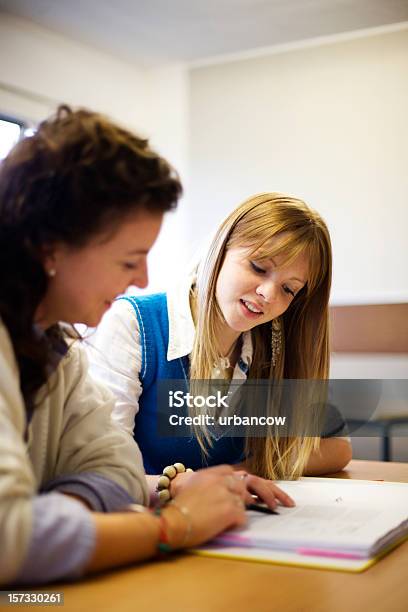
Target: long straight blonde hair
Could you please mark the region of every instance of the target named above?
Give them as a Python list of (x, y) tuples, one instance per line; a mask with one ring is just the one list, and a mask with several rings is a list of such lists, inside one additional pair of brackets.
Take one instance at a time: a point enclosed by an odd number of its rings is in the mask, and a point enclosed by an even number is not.
[[(190, 377), (192, 381), (211, 379), (213, 365), (220, 358), (217, 340), (217, 330), (220, 324), (225, 322), (215, 296), (218, 276), (228, 249), (246, 247), (260, 261), (279, 255), (283, 256), (285, 263), (290, 263), (302, 253), (307, 256), (309, 265), (309, 276), (305, 287), (298, 293), (284, 313), (279, 317), (282, 334), (282, 346), (274, 368), (272, 364), (271, 343), (271, 323), (262, 324), (252, 329), (253, 357), (248, 376), (253, 379), (327, 379), (329, 368), (329, 338), (328, 305), (331, 282), (332, 265), (331, 244), (327, 226), (319, 214), (311, 209), (302, 200), (278, 193), (263, 193), (247, 199), (227, 217), (218, 229), (205, 258), (199, 266), (195, 291), (192, 302), (196, 331), (191, 358)], [(247, 437), (245, 444), (247, 468), (254, 473), (270, 479), (280, 478), (291, 479), (301, 475), (312, 451), (318, 449), (320, 439), (316, 437), (280, 437), (276, 434), (263, 438)], [(212, 444), (212, 440), (205, 428), (194, 428), (204, 455)]]

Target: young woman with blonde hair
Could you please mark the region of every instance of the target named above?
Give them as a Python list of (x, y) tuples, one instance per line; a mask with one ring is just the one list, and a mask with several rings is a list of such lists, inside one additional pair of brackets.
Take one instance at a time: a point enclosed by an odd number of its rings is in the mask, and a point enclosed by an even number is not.
[[(295, 478), (303, 474), (320, 474), (340, 470), (351, 459), (351, 448), (348, 439), (335, 437), (336, 431), (328, 432), (326, 436), (248, 437), (244, 440), (226, 435), (214, 438), (205, 428), (195, 428), (191, 438), (160, 438), (157, 434), (157, 385), (163, 379), (207, 380), (221, 377), (235, 381), (251, 379), (327, 379), (329, 374), (329, 335), (328, 304), (330, 291), (332, 258), (329, 233), (323, 219), (301, 200), (278, 193), (263, 193), (250, 198), (230, 214), (221, 225), (197, 271), (184, 286), (168, 293), (151, 296), (127, 296), (117, 301), (102, 322), (92, 343), (92, 374), (109, 385), (117, 397), (114, 417), (128, 432), (133, 433), (141, 448), (147, 473), (157, 475), (168, 462), (180, 461), (193, 468), (221, 463), (234, 463), (251, 473), (248, 488), (263, 496), (269, 489), (266, 479)], [(171, 484), (173, 494), (188, 481), (188, 475), (180, 475)], [(157, 476), (151, 476), (152, 487), (157, 481)]]

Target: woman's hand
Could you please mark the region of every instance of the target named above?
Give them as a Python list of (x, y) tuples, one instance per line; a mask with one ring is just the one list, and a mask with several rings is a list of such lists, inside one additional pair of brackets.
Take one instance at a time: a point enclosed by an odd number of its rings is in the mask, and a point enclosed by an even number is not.
[(240, 477), (246, 488), (245, 504), (255, 503), (254, 502), (253, 494), (258, 497), (260, 502), (265, 503), (269, 508), (274, 509), (280, 504), (284, 506), (292, 507), (295, 506), (294, 500), (281, 489), (272, 481), (249, 473), (244, 470), (236, 470), (235, 473), (236, 477)]
[[(249, 473), (245, 470), (235, 470), (232, 472), (238, 480), (241, 480), (245, 488), (245, 495), (244, 500), (246, 504), (254, 503), (253, 495), (257, 496), (260, 502), (267, 504), (268, 508), (275, 509), (280, 504), (284, 506), (292, 507), (296, 504), (293, 499), (279, 488), (273, 481), (262, 478)], [(173, 498), (182, 491), (187, 489), (194, 480), (194, 475), (198, 473), (211, 471), (215, 468), (209, 468), (196, 472), (187, 472), (179, 473), (171, 482), (170, 491)], [(221, 466), (225, 468), (230, 466)]]
[(193, 471), (187, 472), (187, 471), (179, 473), (171, 480), (170, 485), (170, 489), (171, 497), (173, 498), (187, 487), (188, 487), (191, 482), (194, 482), (194, 476), (198, 473), (203, 471), (212, 470), (212, 468), (204, 468), (206, 469), (194, 472)]
[[(255, 493), (270, 506), (274, 507), (278, 501), (286, 505), (290, 505), (290, 500), (274, 483), (249, 474), (245, 471), (236, 471), (230, 466), (223, 465), (198, 471), (178, 480), (185, 484), (176, 493), (173, 501), (166, 505), (162, 511), (168, 543), (173, 550), (200, 545), (227, 529), (243, 526), (246, 521), (245, 503), (253, 501), (251, 493)], [(157, 517), (148, 512), (137, 514), (126, 512), (118, 513), (93, 513), (96, 529), (96, 544), (92, 555), (85, 569), (89, 573), (134, 562), (153, 557), (157, 552), (157, 545), (161, 527)]]
[[(169, 529), (168, 533), (170, 544), (173, 548), (189, 547), (201, 544), (227, 529), (244, 525), (246, 521), (245, 506), (247, 491), (242, 478), (237, 478), (232, 468), (226, 465), (222, 465), (187, 474), (184, 479), (180, 478), (179, 482), (180, 486), (176, 489), (174, 500), (176, 507), (171, 503), (166, 506), (162, 512)], [(178, 479), (185, 474), (179, 474), (174, 480)]]

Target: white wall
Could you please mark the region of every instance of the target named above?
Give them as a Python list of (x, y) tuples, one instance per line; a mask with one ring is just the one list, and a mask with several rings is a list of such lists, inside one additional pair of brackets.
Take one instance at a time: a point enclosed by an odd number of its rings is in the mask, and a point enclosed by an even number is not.
[(283, 191), (303, 198), (323, 215), (330, 227), (334, 249), (334, 272), (333, 303), (408, 301), (408, 252), (406, 234), (408, 223), (408, 121), (408, 29), (402, 31), (238, 61), (192, 69), (190, 76), (190, 146), (191, 194), (190, 221), (195, 241), (248, 195), (263, 191)]
[(165, 289), (181, 276), (186, 259), (187, 247), (186, 237), (189, 233), (186, 212), (189, 206), (188, 122), (189, 118), (188, 83), (188, 73), (185, 67), (178, 65), (174, 65), (150, 70), (147, 74), (147, 89), (149, 94), (150, 112), (149, 134), (152, 144), (175, 168), (179, 174), (182, 181), (184, 195), (178, 205), (177, 210), (166, 215), (163, 226), (158, 239), (149, 256), (149, 285), (145, 292), (150, 292)]
[(151, 138), (152, 144), (178, 168), (186, 191), (177, 212), (168, 216), (158, 242), (151, 254), (151, 290), (161, 289), (176, 277), (190, 255), (226, 213), (251, 193), (267, 190), (282, 190), (302, 197), (323, 214), (331, 229), (334, 248), (334, 303), (408, 300), (407, 250), (405, 236), (408, 219), (406, 169), (408, 165), (408, 124), (405, 117), (408, 103), (408, 30), (301, 49), (189, 70), (180, 66), (168, 66), (147, 71), (22, 19), (0, 14), (0, 84), (33, 93), (32, 97), (0, 89), (0, 112), (17, 112), (23, 117), (39, 121), (61, 101), (97, 109)]
[(55, 33), (26, 20), (0, 14), (0, 82), (12, 87), (19, 88), (45, 99), (37, 102), (29, 96), (4, 94), (0, 86), (0, 108), (4, 111), (10, 103), (10, 98), (13, 97), (13, 105), (10, 111), (18, 111), (21, 104), (24, 116), (34, 120), (40, 120), (56, 107), (54, 101), (84, 106), (106, 113), (134, 129), (142, 129), (149, 118), (150, 114), (145, 88), (145, 71), (137, 67), (120, 61), (109, 55)]

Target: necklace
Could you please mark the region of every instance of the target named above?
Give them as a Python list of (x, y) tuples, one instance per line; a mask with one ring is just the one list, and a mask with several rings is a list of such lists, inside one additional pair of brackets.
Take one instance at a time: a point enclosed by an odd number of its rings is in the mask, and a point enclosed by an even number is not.
[(240, 336), (233, 344), (225, 357), (219, 357), (217, 361), (213, 365), (213, 373), (216, 378), (224, 374), (228, 370), (232, 367), (231, 365), (230, 358), (239, 345), (240, 343)]

